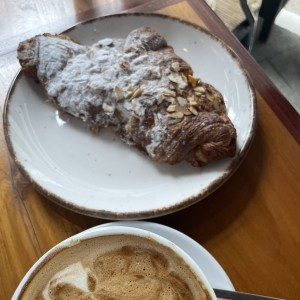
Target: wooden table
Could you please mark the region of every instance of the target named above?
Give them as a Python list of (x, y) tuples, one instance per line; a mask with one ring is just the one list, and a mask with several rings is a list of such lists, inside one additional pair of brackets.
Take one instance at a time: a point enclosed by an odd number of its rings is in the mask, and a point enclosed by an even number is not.
[[(5, 99), (9, 86), (19, 68), (15, 55), (16, 47), (19, 41), (38, 33), (57, 30), (63, 30), (81, 21), (126, 10), (133, 11), (156, 12), (181, 17), (206, 28), (226, 41), (236, 52), (249, 72), (256, 90), (258, 102), (258, 124), (255, 137), (249, 152), (239, 169), (221, 188), (201, 202), (177, 213), (152, 220), (175, 228), (190, 236), (204, 246), (221, 264), (238, 290), (290, 299), (300, 299), (300, 140), (300, 124), (299, 116), (278, 91), (251, 57), (204, 2), (197, 0), (160, 0), (146, 1), (136, 0), (126, 1), (110, 0), (86, 1), (82, 0), (66, 1), (54, 0), (30, 1), (14, 0), (0, 2), (0, 106), (2, 114)], [(0, 269), (0, 300), (10, 299), (16, 287), (24, 275), (40, 256), (60, 241), (83, 230), (106, 221), (76, 214), (54, 204), (39, 194), (19, 172), (11, 159), (6, 146), (2, 124), (0, 134)]]

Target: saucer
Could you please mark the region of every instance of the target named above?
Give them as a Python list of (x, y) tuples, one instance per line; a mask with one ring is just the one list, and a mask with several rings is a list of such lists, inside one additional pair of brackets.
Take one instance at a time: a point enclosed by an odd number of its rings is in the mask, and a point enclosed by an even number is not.
[(116, 222), (112, 222), (97, 226), (82, 232), (78, 236), (89, 231), (97, 230), (98, 228), (110, 226), (120, 226), (135, 227), (141, 229), (147, 230), (151, 232), (155, 233), (169, 240), (178, 246), (186, 252), (200, 267), (213, 288), (215, 288), (234, 291), (235, 290), (229, 278), (223, 269), (213, 256), (204, 248), (194, 240), (189, 237), (181, 232), (167, 226), (155, 223), (142, 221), (118, 221)]

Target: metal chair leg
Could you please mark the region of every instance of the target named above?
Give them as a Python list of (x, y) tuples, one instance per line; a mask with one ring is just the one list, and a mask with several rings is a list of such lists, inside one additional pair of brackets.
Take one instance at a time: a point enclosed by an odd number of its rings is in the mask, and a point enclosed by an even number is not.
[(254, 44), (257, 29), (258, 19), (258, 12), (257, 14), (252, 12), (248, 4), (248, 1), (246, 0), (240, 0), (241, 7), (243, 11), (245, 14), (247, 21), (249, 25), (248, 29), (249, 31), (248, 32), (246, 44), (246, 48), (250, 53), (252, 49)]

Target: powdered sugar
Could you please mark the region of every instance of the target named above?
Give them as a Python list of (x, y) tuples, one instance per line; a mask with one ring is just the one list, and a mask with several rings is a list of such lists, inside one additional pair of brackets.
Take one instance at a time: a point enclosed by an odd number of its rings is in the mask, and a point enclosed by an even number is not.
[[(38, 78), (45, 84), (49, 96), (55, 98), (60, 107), (72, 115), (80, 118), (91, 126), (113, 127), (116, 132), (129, 124), (132, 117), (136, 116), (142, 119), (148, 109), (155, 115), (163, 97), (161, 90), (169, 88), (171, 81), (169, 77), (170, 70), (166, 65), (166, 61), (169, 57), (168, 52), (151, 50), (145, 51), (143, 41), (132, 37), (126, 40), (105, 38), (90, 46), (82, 46), (71, 41), (49, 36), (38, 36), (39, 52)], [(151, 128), (147, 128), (146, 138), (150, 141), (146, 149), (150, 156), (155, 157), (155, 148), (159, 146), (164, 137), (164, 131), (166, 127), (166, 117), (155, 118), (159, 121)], [(160, 45), (165, 45), (165, 41), (159, 38), (151, 42), (150, 47), (156, 48)], [(133, 141), (130, 136), (122, 137), (131, 145)], [(135, 92), (138, 94), (135, 98)], [(145, 35), (144, 40), (148, 37)]]
[(156, 115), (156, 125), (152, 128), (151, 133), (151, 143), (146, 146), (147, 153), (148, 153), (150, 157), (154, 158), (156, 156), (155, 149), (160, 146), (161, 142), (165, 139), (165, 135), (167, 131), (166, 128), (167, 123), (162, 119), (166, 117), (159, 115)]

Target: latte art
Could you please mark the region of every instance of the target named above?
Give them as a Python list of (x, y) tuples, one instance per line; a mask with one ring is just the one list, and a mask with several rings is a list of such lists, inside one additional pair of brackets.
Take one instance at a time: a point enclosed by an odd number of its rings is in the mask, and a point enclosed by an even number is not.
[(112, 235), (85, 240), (74, 246), (64, 249), (49, 260), (34, 277), (20, 299), (58, 300), (74, 300), (78, 299), (87, 300), (118, 299), (173, 300), (211, 299), (206, 290), (199, 279), (180, 257), (170, 249), (161, 245), (150, 239), (129, 235)]
[[(74, 264), (69, 266), (60, 272), (54, 275), (53, 277), (47, 285), (42, 294), (44, 300), (50, 300), (56, 297), (56, 290), (60, 289), (64, 286), (69, 286), (73, 289), (78, 289), (85, 293), (89, 292), (89, 285), (88, 287), (89, 277), (88, 279), (89, 270), (84, 268), (80, 262)], [(66, 292), (58, 292), (58, 294), (63, 294)]]

